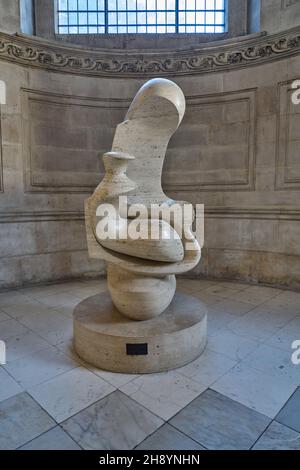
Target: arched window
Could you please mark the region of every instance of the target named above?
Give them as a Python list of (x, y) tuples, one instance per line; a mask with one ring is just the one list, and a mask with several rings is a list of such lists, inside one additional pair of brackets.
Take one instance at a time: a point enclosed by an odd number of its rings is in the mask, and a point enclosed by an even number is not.
[(226, 29), (225, 15), (226, 11), (226, 0), (57, 0), (58, 10), (58, 34), (90, 34), (143, 33), (224, 33)]

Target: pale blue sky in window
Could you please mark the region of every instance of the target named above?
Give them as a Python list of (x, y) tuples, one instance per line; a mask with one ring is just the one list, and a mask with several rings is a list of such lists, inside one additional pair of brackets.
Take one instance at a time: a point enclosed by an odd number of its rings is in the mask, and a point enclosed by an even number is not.
[(171, 33), (225, 33), (225, 0), (58, 0), (58, 33), (63, 34), (107, 34), (148, 33), (160, 34)]

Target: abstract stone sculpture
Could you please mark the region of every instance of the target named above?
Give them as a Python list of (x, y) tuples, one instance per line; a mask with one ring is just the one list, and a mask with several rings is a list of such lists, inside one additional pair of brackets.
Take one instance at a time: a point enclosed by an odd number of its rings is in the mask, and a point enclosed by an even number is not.
[[(205, 307), (198, 300), (178, 294), (173, 301), (176, 288), (176, 275), (192, 270), (200, 261), (201, 249), (191, 230), (192, 219), (179, 238), (173, 219), (165, 219), (163, 215), (152, 218), (151, 203), (173, 208), (175, 202), (164, 194), (161, 185), (161, 175), (165, 155), (169, 141), (181, 122), (185, 112), (185, 99), (181, 90), (174, 82), (164, 79), (154, 79), (147, 82), (136, 95), (123, 122), (117, 126), (111, 152), (104, 154), (105, 176), (85, 205), (87, 238), (90, 257), (105, 260), (107, 264), (108, 288), (113, 304), (107, 295), (85, 301), (75, 309), (75, 346), (79, 354), (90, 362), (101, 367), (124, 372), (150, 372), (178, 366), (198, 356), (206, 345), (206, 316)], [(141, 205), (140, 219), (151, 234), (151, 238), (133, 239), (129, 234), (128, 223), (136, 220), (127, 209)], [(109, 204), (116, 211), (110, 216), (110, 225), (117, 236), (105, 238), (98, 235), (98, 223), (105, 220), (104, 212), (99, 212), (98, 208)], [(120, 197), (126, 197), (127, 203), (125, 207), (120, 206)], [(131, 344), (143, 346), (138, 350), (130, 348)], [(157, 349), (150, 353), (151, 346)], [(184, 203), (176, 203), (178, 207)]]

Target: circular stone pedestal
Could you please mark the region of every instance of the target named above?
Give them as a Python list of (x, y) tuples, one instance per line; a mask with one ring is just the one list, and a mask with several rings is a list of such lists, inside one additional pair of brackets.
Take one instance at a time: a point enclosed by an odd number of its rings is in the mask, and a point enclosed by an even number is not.
[(75, 349), (79, 356), (87, 362), (99, 368), (115, 372), (128, 373), (149, 373), (168, 370), (182, 366), (197, 358), (203, 351), (206, 345), (207, 331), (207, 318), (205, 305), (193, 296), (177, 293), (166, 311), (159, 316), (145, 321), (135, 321), (122, 316), (113, 305), (109, 293), (104, 293), (86, 299), (77, 306), (74, 311), (74, 343)]

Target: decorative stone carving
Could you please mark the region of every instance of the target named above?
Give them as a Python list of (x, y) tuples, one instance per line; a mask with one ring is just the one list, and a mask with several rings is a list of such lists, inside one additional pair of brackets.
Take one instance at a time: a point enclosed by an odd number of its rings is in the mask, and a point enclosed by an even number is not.
[(223, 70), (251, 65), (256, 65), (260, 63), (299, 53), (300, 49), (300, 28), (298, 27), (286, 32), (272, 35), (240, 40), (216, 46), (210, 45), (202, 49), (180, 50), (175, 52), (165, 51), (136, 54), (135, 52), (109, 51), (102, 50), (97, 52), (47, 41), (37, 40), (30, 37), (8, 35), (3, 33), (0, 34), (0, 58), (30, 66), (42, 67), (52, 70), (75, 74), (100, 75), (114, 76), (119, 74), (123, 76), (165, 74), (169, 76), (181, 74), (205, 73), (217, 70)]
[[(75, 347), (80, 356), (98, 366), (124, 372), (150, 372), (178, 366), (195, 358), (203, 351), (206, 341), (206, 311), (202, 303), (188, 296), (178, 296), (173, 300), (176, 288), (175, 274), (184, 273), (194, 268), (200, 260), (201, 249), (192, 231), (193, 216), (187, 221), (181, 210), (185, 203), (177, 203), (166, 196), (161, 188), (161, 176), (164, 158), (169, 141), (181, 122), (185, 111), (185, 99), (181, 90), (175, 83), (165, 79), (154, 79), (147, 82), (136, 95), (123, 122), (117, 126), (111, 152), (104, 154), (105, 176), (85, 205), (87, 237), (89, 253), (92, 258), (105, 260), (107, 264), (108, 289), (112, 300), (107, 295), (85, 301), (74, 310)], [(138, 231), (141, 235), (138, 239), (131, 233), (131, 225), (136, 223), (146, 231)], [(150, 354), (148, 358), (127, 360), (129, 355), (142, 356)], [(141, 350), (135, 347), (129, 348), (130, 344), (138, 344), (143, 340)], [(178, 212), (182, 218), (180, 222), (182, 230), (178, 230)], [(153, 216), (153, 203), (160, 211)], [(125, 206), (120, 204), (120, 198), (126, 198)], [(162, 212), (162, 206), (172, 211)], [(109, 226), (108, 231), (99, 229)], [(130, 355), (132, 349), (137, 352)]]
[(282, 8), (287, 8), (296, 4), (297, 2), (298, 4), (300, 0), (282, 0)]

